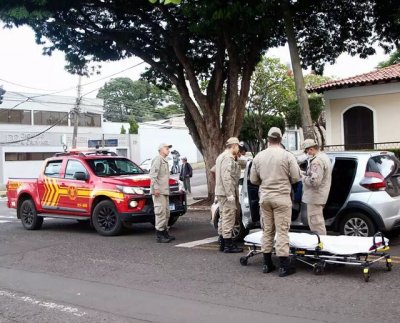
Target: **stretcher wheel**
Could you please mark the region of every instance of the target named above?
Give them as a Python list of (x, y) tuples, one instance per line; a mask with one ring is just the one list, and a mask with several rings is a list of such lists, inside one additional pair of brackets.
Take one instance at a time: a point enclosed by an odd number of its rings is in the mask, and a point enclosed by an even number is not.
[(370, 272), (368, 268), (364, 268), (363, 273), (365, 282), (368, 282), (370, 278)]
[(313, 271), (315, 275), (322, 275), (324, 272), (325, 268), (325, 264), (323, 263), (318, 263), (313, 267)]
[(248, 258), (244, 256), (240, 258), (240, 264), (243, 266), (247, 266), (248, 262)]
[(392, 265), (393, 267), (392, 263), (387, 262), (386, 265), (387, 271), (392, 271)]

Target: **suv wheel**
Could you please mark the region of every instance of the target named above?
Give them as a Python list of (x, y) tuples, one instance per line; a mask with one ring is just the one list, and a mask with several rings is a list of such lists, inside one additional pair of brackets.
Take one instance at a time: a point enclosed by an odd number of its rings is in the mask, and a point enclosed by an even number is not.
[[(240, 216), (240, 220), (238, 217), (237, 219), (234, 226), (232, 233), (232, 238), (234, 242), (239, 242), (243, 241), (244, 237), (249, 233), (249, 229), (247, 229), (244, 227)], [(214, 226), (218, 231), (218, 224), (220, 216), (219, 209), (216, 211), (216, 215), (214, 219)]]
[(362, 213), (353, 213), (345, 216), (341, 222), (340, 227), (340, 232), (342, 235), (353, 236), (362, 236), (366, 237), (369, 236), (373, 236), (377, 232), (375, 226), (373, 222), (369, 217)]
[(43, 223), (43, 217), (37, 215), (37, 212), (34, 204), (32, 200), (28, 198), (28, 200), (23, 201), (20, 206), (18, 211), (20, 216), (21, 222), (24, 228), (28, 230), (36, 230), (40, 229)]
[(93, 210), (92, 221), (94, 227), (98, 233), (104, 236), (114, 236), (120, 234), (123, 226), (122, 222), (118, 214), (112, 201), (105, 200), (98, 203)]

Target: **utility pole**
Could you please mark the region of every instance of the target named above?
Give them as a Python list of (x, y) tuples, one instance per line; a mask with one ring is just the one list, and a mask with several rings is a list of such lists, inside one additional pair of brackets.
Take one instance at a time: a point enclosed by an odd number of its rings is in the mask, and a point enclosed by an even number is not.
[(79, 118), (81, 98), (81, 75), (79, 75), (77, 90), (77, 95), (76, 102), (75, 106), (72, 111), (73, 115), (73, 127), (74, 125), (73, 132), (72, 143), (72, 147), (74, 150), (77, 146), (77, 138), (78, 132)]

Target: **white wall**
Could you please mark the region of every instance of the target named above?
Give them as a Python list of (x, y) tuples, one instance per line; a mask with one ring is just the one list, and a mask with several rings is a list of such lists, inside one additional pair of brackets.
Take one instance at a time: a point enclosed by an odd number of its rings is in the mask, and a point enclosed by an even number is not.
[(129, 123), (125, 122), (124, 123), (120, 122), (109, 122), (103, 121), (102, 125), (102, 129), (104, 134), (120, 134), (121, 132), (121, 128), (123, 125), (125, 129), (127, 134), (129, 133), (129, 129), (130, 127)]
[(149, 158), (154, 158), (158, 153), (158, 148), (159, 144), (164, 142), (172, 144), (173, 146), (172, 150), (176, 149), (180, 153), (182, 157), (184, 156), (188, 158), (188, 162), (193, 163), (202, 161), (202, 157), (194, 143), (187, 129), (175, 129), (177, 128), (165, 129), (152, 127), (148, 127), (140, 125), (138, 129), (140, 145), (139, 144), (141, 162)]
[(9, 146), (0, 148), (0, 163), (1, 161), (0, 170), (0, 184), (6, 184), (8, 178), (20, 178), (24, 177), (29, 178), (37, 178), (43, 165), (43, 161), (5, 161), (5, 152), (50, 152), (54, 153), (62, 151), (61, 144), (60, 147), (40, 147), (36, 146), (30, 147), (25, 146), (23, 147), (19, 146), (15, 146), (11, 147)]

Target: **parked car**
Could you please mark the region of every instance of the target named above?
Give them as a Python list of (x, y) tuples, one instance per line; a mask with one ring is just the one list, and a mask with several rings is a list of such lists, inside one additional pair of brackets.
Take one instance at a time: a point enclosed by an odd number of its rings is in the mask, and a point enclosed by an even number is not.
[[(16, 209), (17, 215), (25, 229), (30, 230), (41, 229), (44, 217), (71, 219), (90, 222), (99, 234), (109, 236), (119, 234), (123, 226), (133, 223), (154, 223), (155, 219), (153, 202), (150, 193), (150, 178), (140, 167), (128, 159), (106, 151), (84, 152), (73, 151), (58, 154), (44, 161), (43, 168), (37, 179), (17, 178), (10, 178), (7, 184), (7, 207)], [(169, 225), (173, 225), (186, 211), (186, 196), (175, 179), (170, 179), (170, 206), (171, 215)]]
[[(332, 183), (327, 203), (324, 209), (325, 222), (328, 229), (344, 235), (359, 236), (372, 236), (378, 231), (387, 233), (396, 232), (400, 229), (400, 163), (393, 153), (381, 151), (348, 151), (344, 152), (327, 152), (333, 166), (332, 175)], [(234, 240), (241, 240), (251, 229), (260, 227), (260, 220), (258, 186), (252, 184), (249, 180), (250, 170), (252, 161), (248, 161), (244, 175), (240, 182), (240, 218), (235, 225), (234, 234)], [(307, 213), (307, 205), (301, 202), (302, 184), (293, 185), (292, 228), (301, 229), (308, 228)], [(218, 203), (216, 201), (212, 206), (211, 211), (212, 225), (217, 228), (219, 213)]]
[[(148, 172), (150, 171), (151, 167), (151, 165), (152, 159), (145, 159), (140, 165), (140, 167)], [(179, 172), (179, 170), (175, 170), (173, 167), (173, 161), (172, 157), (168, 156), (167, 158), (169, 166), (170, 172), (171, 174), (175, 174)]]

